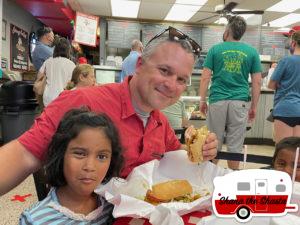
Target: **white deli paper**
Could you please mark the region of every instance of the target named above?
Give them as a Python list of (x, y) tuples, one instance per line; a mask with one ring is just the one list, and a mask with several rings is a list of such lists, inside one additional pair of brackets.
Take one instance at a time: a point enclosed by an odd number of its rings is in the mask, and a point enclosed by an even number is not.
[[(166, 153), (160, 161), (154, 160), (139, 166), (133, 170), (126, 180), (119, 178), (114, 178), (108, 183), (97, 188), (95, 192), (105, 197), (110, 202), (115, 205), (113, 214), (114, 218), (121, 217), (145, 218), (150, 219), (150, 223), (164, 225), (181, 225), (183, 222), (180, 216), (195, 211), (209, 209), (211, 205), (211, 196), (213, 192), (213, 179), (217, 176), (222, 176), (231, 171), (217, 166), (209, 162), (198, 164), (193, 163), (188, 160), (187, 152), (184, 149)], [(186, 179), (191, 183), (194, 192), (199, 193), (202, 197), (190, 203), (174, 202), (160, 204), (156, 206), (143, 201), (147, 191), (154, 184), (174, 179)]]

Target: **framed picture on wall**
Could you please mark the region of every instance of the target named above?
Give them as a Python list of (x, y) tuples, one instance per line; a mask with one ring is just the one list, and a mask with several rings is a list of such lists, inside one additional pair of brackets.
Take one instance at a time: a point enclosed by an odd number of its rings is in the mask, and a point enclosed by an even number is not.
[(6, 29), (7, 21), (3, 19), (2, 22), (2, 40), (6, 40)]
[(99, 21), (99, 17), (91, 15), (84, 14), (79, 12), (76, 12), (75, 31), (74, 37), (74, 41), (81, 44), (89, 46), (96, 46), (97, 36), (97, 30)]
[(10, 48), (11, 52), (10, 63), (10, 69), (12, 70), (27, 71), (28, 69), (29, 58), (28, 51), (28, 46), (29, 42), (28, 33), (24, 30), (12, 24), (10, 26)]

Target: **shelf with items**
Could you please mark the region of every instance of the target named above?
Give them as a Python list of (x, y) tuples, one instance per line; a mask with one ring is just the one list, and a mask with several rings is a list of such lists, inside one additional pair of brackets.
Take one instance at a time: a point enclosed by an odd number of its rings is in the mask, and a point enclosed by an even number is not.
[(200, 98), (201, 100), (200, 96), (181, 96), (181, 98), (180, 98), (185, 104), (186, 113), (187, 113), (189, 120), (204, 120), (207, 118), (201, 113), (200, 112), (199, 108)]

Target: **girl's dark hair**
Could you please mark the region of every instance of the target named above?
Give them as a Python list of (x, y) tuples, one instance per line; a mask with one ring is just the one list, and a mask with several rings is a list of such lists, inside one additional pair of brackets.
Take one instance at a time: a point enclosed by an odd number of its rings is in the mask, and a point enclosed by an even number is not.
[(59, 37), (55, 42), (54, 50), (53, 54), (53, 58), (58, 57), (64, 57), (70, 59), (71, 50), (71, 46), (69, 42), (66, 38), (62, 37)]
[(284, 149), (293, 150), (291, 151), (296, 151), (297, 147), (300, 147), (300, 137), (299, 137), (293, 136), (295, 137), (288, 137), (283, 139), (275, 145), (275, 150), (272, 162), (272, 168), (274, 168), (274, 164), (278, 154), (280, 150)]
[(109, 117), (102, 113), (98, 114), (92, 112), (86, 108), (79, 109), (73, 109), (67, 112), (61, 120), (49, 146), (46, 158), (46, 163), (45, 170), (47, 177), (48, 184), (54, 187), (58, 187), (63, 186), (67, 184), (65, 179), (63, 170), (64, 164), (64, 156), (67, 148), (70, 141), (77, 137), (82, 130), (89, 127), (94, 128), (98, 128), (104, 132), (107, 137), (111, 142), (112, 156), (109, 168), (105, 177), (102, 183), (108, 182), (111, 178), (115, 176), (119, 176), (119, 173), (123, 165), (123, 161), (122, 150), (120, 143), (119, 135), (117, 129)]

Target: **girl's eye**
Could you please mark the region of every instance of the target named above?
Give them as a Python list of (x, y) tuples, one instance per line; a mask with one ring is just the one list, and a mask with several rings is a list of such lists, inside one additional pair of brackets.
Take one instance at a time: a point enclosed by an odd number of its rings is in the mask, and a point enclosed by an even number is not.
[(83, 158), (86, 154), (85, 152), (81, 151), (75, 151), (72, 153), (76, 156), (75, 157), (79, 158)]
[(110, 154), (100, 154), (99, 156), (98, 154), (98, 159), (101, 161), (106, 161), (104, 160), (110, 159)]
[(285, 162), (281, 161), (277, 161), (275, 164), (275, 166), (279, 167), (283, 167), (287, 164)]

